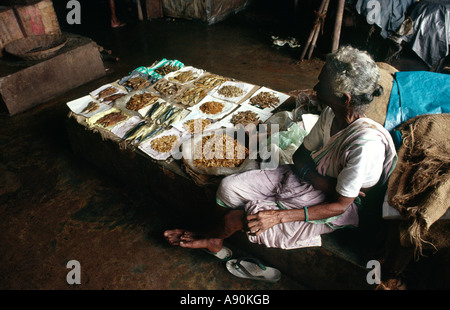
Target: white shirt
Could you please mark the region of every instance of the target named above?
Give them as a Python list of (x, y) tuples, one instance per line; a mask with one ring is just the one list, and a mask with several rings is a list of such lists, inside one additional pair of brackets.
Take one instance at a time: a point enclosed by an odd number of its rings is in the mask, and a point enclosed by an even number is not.
[[(372, 131), (368, 131), (363, 137), (366, 143), (355, 145), (347, 155), (344, 166), (337, 169), (328, 169), (327, 175), (331, 177), (337, 178), (336, 192), (346, 197), (357, 197), (361, 188), (368, 188), (373, 186), (377, 183), (381, 176), (385, 159), (385, 146), (381, 137)], [(332, 123), (335, 116), (331, 108), (327, 107), (321, 114), (317, 122), (308, 135), (304, 138), (303, 143), (306, 148), (311, 151), (317, 151), (329, 143)], [(377, 124), (380, 127), (384, 129), (381, 125)]]

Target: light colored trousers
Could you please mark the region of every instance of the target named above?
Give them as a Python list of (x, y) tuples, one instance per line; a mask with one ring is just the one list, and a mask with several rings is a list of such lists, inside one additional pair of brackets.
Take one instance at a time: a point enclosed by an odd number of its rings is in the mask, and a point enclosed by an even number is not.
[[(303, 181), (292, 171), (290, 166), (284, 165), (272, 170), (253, 170), (238, 174), (228, 176), (223, 179), (217, 191), (217, 204), (232, 209), (244, 209), (247, 214), (254, 214), (263, 210), (301, 209), (305, 206), (312, 206), (324, 202), (326, 198), (323, 192), (315, 189), (311, 184)], [(358, 226), (358, 215), (357, 206), (353, 203), (341, 216), (323, 220), (306, 222), (300, 221), (278, 224), (263, 232), (258, 236), (248, 234), (249, 240), (254, 243), (263, 244), (269, 247), (289, 249), (321, 245), (321, 235), (332, 232), (337, 228), (349, 225)]]

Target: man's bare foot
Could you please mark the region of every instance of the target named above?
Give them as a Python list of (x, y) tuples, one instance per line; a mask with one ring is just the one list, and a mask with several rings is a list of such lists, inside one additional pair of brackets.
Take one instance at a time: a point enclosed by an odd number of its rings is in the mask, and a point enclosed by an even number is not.
[(223, 239), (215, 238), (206, 238), (194, 232), (182, 229), (174, 229), (172, 230), (168, 230), (164, 232), (164, 236), (168, 242), (172, 245), (178, 245), (182, 247), (196, 249), (206, 249), (211, 252), (216, 253), (222, 249), (223, 245)]
[(172, 230), (168, 230), (164, 232), (164, 236), (168, 242), (172, 245), (179, 245), (181, 236), (185, 233), (185, 230), (181, 229), (174, 229)]
[(179, 244), (182, 247), (194, 249), (206, 249), (211, 252), (216, 253), (220, 251), (222, 249), (223, 245), (223, 239), (213, 238), (197, 239), (188, 237), (188, 236), (183, 235)]

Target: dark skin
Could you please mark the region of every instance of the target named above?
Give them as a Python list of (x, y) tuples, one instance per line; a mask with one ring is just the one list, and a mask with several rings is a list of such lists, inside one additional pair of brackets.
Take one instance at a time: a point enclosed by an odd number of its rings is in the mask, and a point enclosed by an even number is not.
[[(229, 237), (234, 233), (245, 228), (251, 233), (257, 236), (266, 230), (278, 224), (296, 221), (305, 221), (305, 213), (304, 208), (287, 210), (267, 210), (246, 216), (243, 210), (226, 211), (223, 221), (216, 230), (207, 234), (199, 234), (181, 229), (169, 230), (163, 233), (170, 244), (191, 248), (205, 248), (213, 252), (219, 251), (223, 245), (223, 240)], [(328, 197), (327, 202), (308, 207), (308, 214), (309, 220), (316, 220), (328, 218), (344, 213), (353, 202), (356, 197), (345, 197), (336, 192), (337, 179), (321, 175), (317, 172), (315, 164), (311, 157), (311, 152), (302, 144), (293, 155), (293, 163), (299, 171), (306, 165), (310, 168), (304, 177), (309, 182), (317, 189), (322, 190)], [(314, 88), (319, 99), (333, 110), (335, 117), (331, 129), (331, 136), (346, 128), (351, 123), (364, 116), (354, 112), (351, 106), (351, 94), (344, 94), (341, 98), (334, 95), (326, 65), (319, 76), (319, 81)], [(363, 191), (359, 194), (364, 196)]]

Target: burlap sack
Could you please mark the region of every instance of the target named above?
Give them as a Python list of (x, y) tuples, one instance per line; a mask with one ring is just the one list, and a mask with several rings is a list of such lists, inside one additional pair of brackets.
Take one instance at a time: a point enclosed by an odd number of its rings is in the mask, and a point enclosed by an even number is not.
[(379, 83), (383, 88), (383, 95), (374, 98), (366, 112), (365, 111), (366, 116), (384, 126), (385, 121), (391, 92), (393, 84), (394, 75), (398, 70), (386, 63), (380, 62), (376, 62), (380, 72), (380, 79)]
[(448, 230), (445, 222), (440, 229), (429, 229), (446, 212), (450, 205), (449, 199), (450, 195), (450, 135), (450, 114), (436, 114), (434, 115), (422, 115), (409, 120), (402, 124), (399, 129), (403, 139), (403, 144), (398, 151), (398, 162), (390, 178), (388, 186), (388, 202), (409, 220), (407, 230), (402, 235), (405, 243), (409, 240), (411, 244), (415, 246), (416, 250), (421, 253), (422, 248), (425, 244), (437, 246), (447, 246), (450, 242), (444, 232)]

